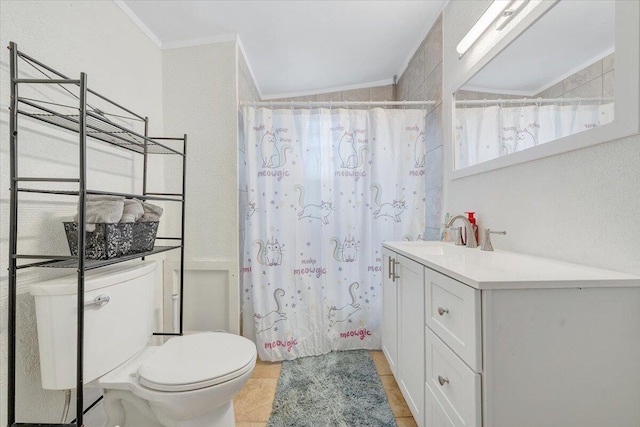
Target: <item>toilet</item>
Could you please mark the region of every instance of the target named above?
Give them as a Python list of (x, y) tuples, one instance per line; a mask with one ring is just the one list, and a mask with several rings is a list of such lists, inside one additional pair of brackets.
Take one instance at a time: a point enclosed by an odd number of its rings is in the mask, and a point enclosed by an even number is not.
[[(223, 332), (204, 332), (172, 337), (161, 345), (150, 345), (154, 326), (154, 305), (157, 274), (155, 261), (133, 261), (90, 271), (85, 277), (84, 385), (99, 387), (103, 390), (107, 427), (235, 427), (233, 399), (251, 375), (256, 362), (257, 352), (253, 342), (241, 336)], [(42, 384), (43, 388), (55, 390), (74, 389), (76, 380), (76, 335), (77, 277), (76, 274), (30, 285), (30, 292), (35, 298)]]

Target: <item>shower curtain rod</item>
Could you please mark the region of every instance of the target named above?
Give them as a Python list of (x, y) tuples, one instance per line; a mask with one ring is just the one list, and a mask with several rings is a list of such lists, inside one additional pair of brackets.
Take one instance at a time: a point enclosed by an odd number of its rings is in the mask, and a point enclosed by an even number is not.
[(495, 99), (473, 100), (455, 100), (456, 105), (475, 105), (498, 104), (529, 104), (552, 103), (557, 103), (561, 104), (566, 103), (595, 102), (611, 102), (615, 100), (615, 98), (522, 98), (518, 99)]
[(302, 107), (306, 106), (313, 107), (327, 106), (329, 107), (354, 106), (392, 106), (396, 105), (400, 106), (415, 105), (435, 105), (436, 101), (263, 101), (259, 102), (247, 102), (239, 104), (242, 106), (258, 106), (273, 107), (277, 106), (294, 107)]

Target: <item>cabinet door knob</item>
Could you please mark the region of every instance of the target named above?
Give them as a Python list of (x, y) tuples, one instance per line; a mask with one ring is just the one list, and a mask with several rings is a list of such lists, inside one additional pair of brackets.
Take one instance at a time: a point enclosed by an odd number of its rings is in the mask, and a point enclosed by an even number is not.
[(442, 307), (438, 307), (437, 312), (438, 310), (439, 315), (443, 316), (445, 313), (449, 313), (449, 310)]
[(448, 384), (449, 382), (448, 378), (442, 377), (443, 376), (438, 376), (438, 381), (441, 386), (444, 386), (444, 384)]

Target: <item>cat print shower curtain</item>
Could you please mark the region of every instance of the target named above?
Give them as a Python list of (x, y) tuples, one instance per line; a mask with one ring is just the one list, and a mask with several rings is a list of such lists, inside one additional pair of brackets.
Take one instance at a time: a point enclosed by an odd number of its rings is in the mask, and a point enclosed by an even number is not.
[(334, 109), (274, 109), (245, 107), (242, 112), (241, 183), (241, 240), (243, 320), (245, 335), (255, 337), (260, 358), (269, 361), (283, 360), (340, 350), (380, 348), (381, 308), (382, 241), (420, 239), (425, 227), (425, 110), (372, 109), (368, 110)]
[(511, 106), (493, 105), (470, 108), (455, 108), (455, 165), (457, 169), (483, 162), (530, 148), (557, 139), (613, 122), (614, 110), (614, 103), (598, 104), (586, 104), (573, 103), (565, 105), (560, 104)]

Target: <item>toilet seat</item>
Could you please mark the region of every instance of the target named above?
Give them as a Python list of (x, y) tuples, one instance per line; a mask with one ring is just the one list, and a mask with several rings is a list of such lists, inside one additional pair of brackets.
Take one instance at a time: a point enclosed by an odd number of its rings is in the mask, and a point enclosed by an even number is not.
[(253, 369), (257, 353), (253, 342), (241, 336), (220, 332), (207, 332), (190, 335), (186, 335), (173, 338), (168, 341), (147, 358), (139, 367), (137, 372), (140, 385), (156, 391), (174, 392), (195, 390), (220, 384), (240, 376)]

